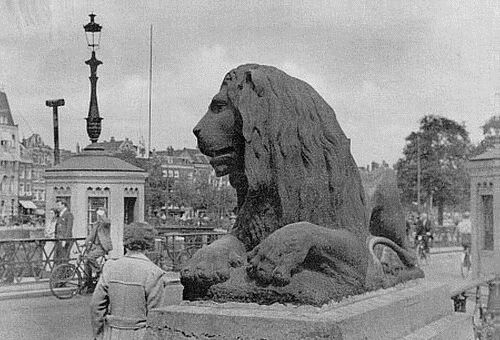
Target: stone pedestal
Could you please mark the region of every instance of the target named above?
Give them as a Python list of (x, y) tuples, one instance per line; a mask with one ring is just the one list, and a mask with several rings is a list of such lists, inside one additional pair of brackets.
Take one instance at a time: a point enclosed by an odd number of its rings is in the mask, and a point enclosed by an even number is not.
[[(281, 305), (263, 306), (255, 304), (233, 303), (216, 304), (211, 302), (187, 303), (165, 307), (150, 312), (148, 319), (148, 339), (320, 339), (399, 339), (416, 334), (412, 339), (461, 339), (461, 335), (457, 337), (457, 329), (464, 333), (472, 334), (472, 322), (466, 323), (463, 314), (454, 314), (449, 292), (449, 288), (445, 285), (417, 280), (398, 287), (378, 291), (354, 297), (340, 303), (319, 307), (303, 306), (298, 307)], [(417, 333), (422, 330), (428, 333), (430, 337), (419, 337)], [(434, 334), (424, 328), (433, 324)], [(462, 339), (468, 339), (467, 334)]]

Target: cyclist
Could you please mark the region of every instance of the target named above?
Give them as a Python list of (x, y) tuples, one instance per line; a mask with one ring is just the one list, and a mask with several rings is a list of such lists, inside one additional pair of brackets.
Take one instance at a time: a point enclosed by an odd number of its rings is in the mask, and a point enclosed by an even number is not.
[(424, 244), (424, 251), (429, 254), (429, 241), (432, 237), (432, 223), (430, 219), (428, 219), (428, 217), (426, 213), (422, 213), (416, 225), (416, 244), (418, 244), (418, 237), (421, 236)]
[(92, 287), (92, 273), (100, 271), (100, 266), (97, 260), (108, 253), (113, 248), (110, 233), (111, 224), (107, 216), (106, 210), (103, 206), (96, 209), (97, 221), (92, 227), (85, 241), (87, 250), (85, 265), (85, 277), (86, 281), (85, 284), (89, 292), (92, 291), (94, 287)]

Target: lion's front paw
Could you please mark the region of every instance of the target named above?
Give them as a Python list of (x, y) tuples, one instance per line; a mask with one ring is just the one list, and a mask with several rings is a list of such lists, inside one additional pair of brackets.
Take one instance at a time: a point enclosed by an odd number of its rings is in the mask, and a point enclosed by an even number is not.
[(245, 250), (241, 242), (234, 237), (229, 235), (224, 238), (217, 241), (197, 251), (188, 263), (180, 272), (181, 282), (185, 287), (189, 286), (194, 287), (202, 287), (207, 288), (215, 284), (223, 282), (229, 279), (231, 268), (240, 267), (246, 262)]
[(248, 255), (247, 273), (250, 278), (256, 280), (258, 283), (266, 285), (270, 284), (278, 286), (283, 286), (289, 284), (293, 274), (298, 271), (299, 267), (304, 261), (309, 249), (302, 242), (295, 242), (290, 239), (287, 242), (278, 238), (269, 237), (260, 244), (254, 248)]

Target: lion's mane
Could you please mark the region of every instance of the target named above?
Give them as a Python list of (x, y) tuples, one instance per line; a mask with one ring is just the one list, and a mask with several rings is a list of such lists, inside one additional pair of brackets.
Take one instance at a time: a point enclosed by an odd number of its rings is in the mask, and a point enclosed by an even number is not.
[(239, 201), (239, 214), (232, 231), (250, 250), (271, 233), (285, 225), (300, 221), (306, 221), (329, 228), (346, 228), (364, 239), (368, 234), (364, 194), (358, 169), (350, 152), (350, 143), (336, 120), (335, 112), (310, 85), (285, 73), (274, 67), (249, 64), (239, 67), (229, 72), (225, 80), (228, 87), (228, 99), (236, 110), (237, 121), (244, 137), (244, 180), (232, 173), (232, 182), (245, 183), (237, 186)]

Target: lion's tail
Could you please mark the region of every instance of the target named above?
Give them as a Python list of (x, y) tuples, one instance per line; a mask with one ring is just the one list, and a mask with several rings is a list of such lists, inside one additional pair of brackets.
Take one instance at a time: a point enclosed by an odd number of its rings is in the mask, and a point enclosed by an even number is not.
[(417, 264), (417, 259), (415, 255), (409, 251), (401, 247), (391, 240), (387, 238), (383, 237), (375, 236), (368, 236), (367, 242), (368, 248), (373, 259), (377, 262), (379, 262), (378, 258), (375, 253), (375, 246), (379, 244), (384, 245), (392, 249), (398, 256), (406, 267), (415, 267)]

